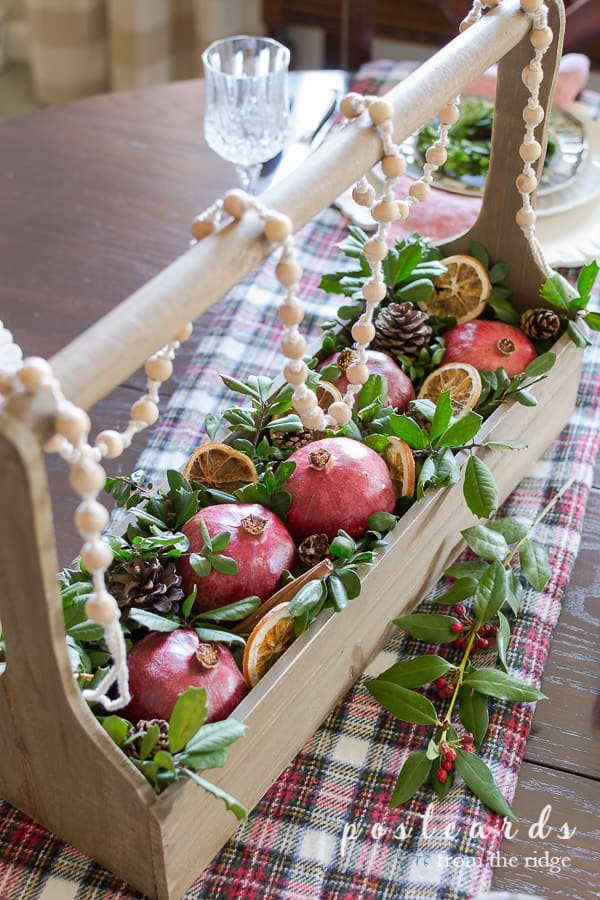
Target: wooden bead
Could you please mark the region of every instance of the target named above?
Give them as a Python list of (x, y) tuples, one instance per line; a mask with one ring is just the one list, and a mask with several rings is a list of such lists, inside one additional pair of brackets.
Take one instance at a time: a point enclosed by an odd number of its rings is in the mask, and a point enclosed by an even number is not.
[(208, 219), (203, 218), (200, 214), (193, 221), (191, 227), (191, 234), (198, 242), (214, 232), (216, 229), (215, 223)]
[(544, 118), (544, 108), (539, 104), (533, 107), (525, 106), (523, 110), (522, 117), (526, 124), (535, 126), (540, 124)]
[(376, 303), (380, 302), (385, 298), (387, 291), (386, 284), (382, 281), (371, 280), (364, 283), (362, 287), (362, 292), (363, 296), (367, 302)]
[(304, 317), (304, 312), (302, 307), (299, 303), (293, 304), (285, 303), (280, 306), (278, 312), (279, 321), (283, 324), (289, 327), (300, 325)]
[(522, 10), (526, 13), (532, 14), (541, 8), (545, 0), (520, 0), (520, 5)]
[(537, 187), (537, 179), (533, 176), (522, 173), (516, 178), (516, 184), (517, 188), (521, 193), (528, 194), (532, 193)]
[(57, 453), (63, 446), (65, 440), (62, 435), (55, 435), (43, 444), (43, 448), (44, 452), (49, 453)]
[(102, 466), (94, 462), (89, 462), (84, 465), (74, 466), (71, 470), (69, 479), (71, 486), (75, 492), (82, 496), (98, 494), (103, 488), (106, 480), (106, 475)]
[(372, 102), (369, 106), (368, 111), (370, 119), (375, 126), (380, 125), (384, 122), (393, 118), (393, 107), (388, 101), (380, 99)]
[(234, 189), (227, 192), (223, 198), (223, 210), (235, 219), (241, 219), (248, 208), (249, 202), (248, 195), (240, 189)]
[(409, 195), (419, 201), (425, 200), (428, 196), (430, 192), (430, 186), (426, 182), (420, 181), (416, 181), (410, 186), (409, 191)]
[(82, 409), (71, 403), (65, 403), (60, 405), (54, 420), (56, 432), (64, 437), (75, 445), (89, 433), (91, 427), (91, 423), (88, 414)]
[(397, 219), (397, 207), (395, 201), (385, 200), (380, 200), (372, 207), (372, 215), (374, 220), (378, 222), (391, 222)]
[(529, 143), (522, 143), (519, 148), (519, 155), (524, 162), (535, 162), (541, 155), (542, 149), (540, 143), (535, 140)]
[(300, 335), (296, 335), (293, 339), (287, 336), (283, 339), (281, 347), (283, 355), (291, 359), (300, 359), (303, 357), (306, 350), (306, 340)]
[(292, 363), (287, 363), (284, 368), (283, 373), (286, 382), (292, 386), (295, 387), (305, 383), (309, 371), (306, 363), (302, 360), (298, 360), (299, 364), (297, 368)]
[(84, 566), (90, 571), (102, 569), (107, 569), (113, 561), (113, 552), (109, 545), (105, 542), (97, 539), (85, 543), (81, 551), (81, 560)]
[(100, 625), (107, 625), (117, 621), (121, 615), (117, 604), (113, 597), (106, 592), (101, 594), (93, 594), (86, 603), (85, 610), (88, 618), (93, 622)]
[(358, 187), (354, 186), (352, 193), (352, 197), (355, 203), (362, 206), (371, 207), (376, 199), (376, 193), (373, 187), (370, 184), (365, 191), (361, 191)]
[(291, 287), (299, 282), (303, 271), (298, 263), (291, 261), (281, 260), (276, 267), (275, 272), (277, 280), (285, 287)]
[(464, 19), (459, 25), (459, 32), (462, 33), (470, 27), (473, 23)]
[(309, 413), (319, 404), (316, 396), (313, 391), (307, 391), (309, 392), (299, 397), (294, 396), (292, 399), (292, 404), (295, 410), (301, 415)]
[(397, 201), (396, 205), (397, 209), (397, 218), (403, 220), (407, 218), (410, 212), (410, 208), (409, 204), (404, 201)]
[(456, 123), (460, 115), (460, 112), (457, 106), (453, 104), (448, 104), (438, 112), (438, 118), (441, 124), (446, 125), (452, 125)]
[(515, 219), (518, 225), (523, 229), (527, 228), (535, 224), (536, 219), (536, 215), (534, 211), (527, 212), (522, 209), (517, 212)]
[(311, 430), (320, 431), (324, 430), (325, 424), (325, 413), (318, 405), (309, 412), (301, 416), (302, 421), (305, 427)]
[(328, 413), (334, 420), (339, 427), (341, 427), (348, 423), (352, 417), (352, 409), (347, 404), (342, 401), (336, 401), (330, 405), (328, 409)]
[(386, 178), (397, 178), (402, 176), (406, 170), (406, 161), (403, 155), (389, 155), (384, 157), (381, 164), (383, 173)]
[(543, 80), (543, 70), (539, 68), (534, 69), (529, 66), (525, 66), (522, 70), (521, 75), (522, 80), (525, 85), (530, 88), (533, 88), (541, 84)]
[(425, 155), (427, 162), (438, 167), (442, 166), (447, 161), (447, 153), (444, 147), (437, 145), (439, 146), (433, 146), (428, 148)]
[(157, 404), (147, 397), (144, 397), (132, 404), (130, 416), (132, 420), (150, 425), (154, 424), (157, 420), (159, 415), (159, 410)]
[(375, 337), (376, 330), (373, 324), (369, 323), (362, 323), (359, 321), (352, 326), (352, 336), (355, 342), (362, 344), (369, 344)]
[(111, 459), (116, 458), (122, 454), (125, 446), (123, 436), (115, 430), (104, 430), (98, 434), (95, 443), (101, 450), (106, 458)]
[(94, 535), (99, 534), (107, 527), (109, 520), (109, 514), (107, 509), (100, 503), (94, 500), (85, 500), (77, 508), (74, 517), (75, 526), (80, 534), (84, 537), (90, 537)]
[(292, 233), (292, 223), (289, 217), (282, 214), (277, 214), (270, 217), (265, 224), (264, 233), (267, 239), (272, 242), (282, 244)]
[(368, 380), (369, 374), (368, 365), (356, 362), (349, 365), (345, 372), (348, 382), (355, 385), (363, 384)]
[(353, 119), (361, 115), (364, 110), (365, 104), (364, 97), (357, 93), (351, 92), (341, 99), (339, 110), (341, 114), (348, 119)]
[(182, 342), (186, 341), (191, 335), (193, 331), (193, 323), (187, 323), (180, 331), (175, 334), (175, 340)]
[(366, 258), (371, 261), (381, 261), (387, 256), (388, 250), (386, 242), (382, 239), (377, 238), (373, 238), (367, 241), (366, 241), (363, 247), (363, 252)]
[(532, 45), (535, 49), (547, 49), (553, 41), (553, 33), (551, 28), (547, 26), (540, 29), (533, 29), (530, 33), (529, 38)]
[(169, 358), (161, 356), (153, 356), (148, 359), (145, 365), (145, 371), (147, 376), (154, 381), (164, 382), (171, 377), (173, 370), (173, 364)]
[(25, 359), (21, 368), (16, 373), (16, 377), (25, 389), (29, 391), (35, 391), (40, 384), (52, 378), (52, 371), (50, 365), (45, 359), (38, 357), (30, 357)]

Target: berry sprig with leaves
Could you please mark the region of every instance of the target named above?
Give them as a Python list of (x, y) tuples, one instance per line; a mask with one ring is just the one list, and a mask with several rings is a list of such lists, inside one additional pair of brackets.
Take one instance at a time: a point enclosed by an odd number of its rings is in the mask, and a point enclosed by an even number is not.
[[(509, 702), (535, 702), (546, 698), (537, 688), (508, 673), (507, 652), (511, 634), (511, 622), (519, 613), (526, 583), (537, 592), (543, 590), (551, 574), (545, 547), (531, 538), (533, 531), (568, 488), (570, 481), (555, 496), (531, 526), (516, 517), (499, 518), (484, 525), (477, 525), (461, 531), (474, 557), (454, 564), (444, 573), (455, 580), (446, 594), (435, 599), (436, 603), (454, 607), (454, 615), (435, 613), (414, 613), (394, 620), (394, 624), (412, 638), (448, 648), (446, 655), (428, 653), (398, 662), (367, 683), (367, 689), (385, 709), (402, 721), (432, 727), (425, 748), (409, 754), (400, 772), (390, 802), (391, 809), (407, 802), (429, 780), (436, 795), (443, 800), (459, 775), (476, 796), (495, 812), (514, 819), (513, 813), (502, 794), (489, 767), (473, 752), (482, 746), (489, 728), (489, 699), (494, 698)], [(473, 665), (473, 657), (479, 650), (486, 651), (486, 663), (493, 639), (499, 667)], [(427, 687), (437, 706), (424, 692)]]

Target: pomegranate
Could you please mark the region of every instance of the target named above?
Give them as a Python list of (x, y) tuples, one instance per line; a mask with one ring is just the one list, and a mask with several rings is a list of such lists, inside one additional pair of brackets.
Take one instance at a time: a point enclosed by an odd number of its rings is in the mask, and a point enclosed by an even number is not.
[(202, 578), (191, 567), (188, 554), (183, 556), (177, 562), (178, 571), (182, 578), (182, 588), (188, 594), (197, 586), (197, 595), (194, 608), (197, 612), (212, 609), (229, 604), (248, 596), (258, 596), (264, 601), (276, 590), (283, 571), (292, 567), (295, 559), (295, 546), (291, 536), (277, 515), (259, 504), (221, 504), (203, 508), (184, 525), (183, 531), (190, 541), (190, 553), (200, 553), (204, 543), (199, 523), (202, 518), (211, 537), (222, 531), (230, 533), (230, 541), (221, 553), (237, 561), (238, 574), (225, 574), (212, 568), (208, 576)]
[[(415, 399), (415, 393), (411, 380), (393, 360), (386, 354), (378, 351), (367, 350), (367, 364), (371, 373), (384, 376), (387, 382), (388, 392), (387, 403), (401, 413), (405, 411), (411, 401)], [(332, 383), (343, 393), (347, 390), (348, 383), (345, 370), (357, 357), (356, 351), (349, 348), (333, 355), (318, 366), (319, 370), (327, 365), (334, 364), (342, 370), (340, 376)]]
[(228, 716), (247, 693), (247, 685), (230, 652), (224, 644), (202, 642), (194, 630), (178, 629), (169, 633), (152, 632), (134, 645), (128, 655), (129, 681), (132, 698), (123, 714), (134, 723), (140, 720), (157, 718), (168, 720), (179, 695), (190, 687), (203, 687), (207, 690), (208, 710), (207, 722), (220, 721)]
[(341, 527), (356, 539), (366, 533), (368, 516), (377, 511), (393, 512), (395, 505), (395, 493), (386, 463), (375, 451), (360, 442), (342, 436), (315, 441), (295, 451), (290, 457), (297, 465), (285, 486), (292, 496), (292, 502), (286, 520), (289, 531), (298, 542), (312, 534), (325, 533), (331, 542)]
[(450, 328), (444, 335), (446, 350), (442, 363), (458, 362), (471, 364), (479, 370), (486, 369), (494, 371), (499, 367), (503, 367), (509, 375), (513, 376), (523, 371), (537, 355), (535, 348), (530, 340), (518, 327), (500, 322), (477, 319)]

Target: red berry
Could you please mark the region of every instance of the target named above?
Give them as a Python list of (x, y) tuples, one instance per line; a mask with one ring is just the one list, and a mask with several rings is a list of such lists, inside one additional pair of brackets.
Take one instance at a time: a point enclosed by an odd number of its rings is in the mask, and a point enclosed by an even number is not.
[(443, 693), (445, 698), (449, 698), (453, 696), (454, 690), (454, 689), (453, 685), (449, 684), (447, 684), (445, 688)]
[(492, 637), (496, 637), (498, 633), (498, 627), (496, 626), (489, 626), (489, 635)]
[(447, 680), (443, 677), (439, 677), (434, 683), (435, 687), (439, 690), (441, 690), (445, 688), (447, 684)]
[(450, 629), (453, 634), (460, 634), (463, 630), (463, 624), (459, 622), (455, 622), (451, 624)]
[(448, 748), (444, 755), (447, 760), (453, 761), (455, 760), (457, 755), (455, 750), (453, 748), (449, 747)]
[(461, 741), (462, 739), (462, 744), (464, 748), (465, 746), (466, 745), (472, 745), (474, 741), (473, 735), (470, 734), (470, 733), (466, 733), (468, 734), (463, 735)]
[(455, 639), (453, 643), (454, 646), (458, 649), (464, 649), (466, 646), (466, 642), (464, 638), (460, 637), (456, 639)]
[(457, 616), (465, 616), (466, 614), (466, 607), (461, 603), (459, 604), (458, 604), (454, 607), (454, 611)]
[(436, 777), (439, 782), (443, 784), (444, 783), (445, 783), (448, 777), (448, 773), (445, 769), (441, 768), (439, 768), (436, 773)]
[(452, 771), (453, 767), (453, 761), (449, 758), (447, 757), (441, 761), (441, 768), (447, 772)]
[(485, 650), (489, 648), (489, 642), (487, 638), (483, 638), (479, 639), (478, 644), (480, 649)]
[(439, 748), (440, 752), (443, 756), (447, 756), (451, 749), (448, 743), (444, 741), (439, 744)]

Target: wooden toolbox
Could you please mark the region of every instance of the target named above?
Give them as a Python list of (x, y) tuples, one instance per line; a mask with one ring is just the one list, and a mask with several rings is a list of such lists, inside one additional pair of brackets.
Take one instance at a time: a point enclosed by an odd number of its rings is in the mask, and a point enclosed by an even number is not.
[[(236, 828), (236, 820), (221, 803), (188, 781), (173, 785), (159, 797), (100, 727), (80, 695), (69, 666), (56, 576), (57, 562), (45, 467), (37, 439), (48, 427), (42, 403), (23, 420), (17, 413), (1, 416), (0, 455), (0, 555), (5, 586), (0, 594), (0, 614), (6, 641), (6, 666), (0, 677), (0, 795), (150, 897), (179, 898)], [(403, 517), (375, 565), (365, 575), (362, 597), (337, 615), (325, 614), (297, 640), (239, 706), (234, 715), (248, 726), (246, 736), (231, 747), (226, 767), (210, 777), (251, 809), (382, 645), (391, 618), (411, 610), (461, 548), (456, 535), (474, 521), (463, 502), (461, 485), (428, 494)], [(449, 251), (466, 250), (473, 239), (483, 243), (492, 257), (510, 262), (509, 284), (519, 308), (537, 305), (543, 275), (514, 219), (521, 200), (513, 184), (520, 169), (518, 150), (523, 131), (521, 112), (527, 97), (520, 72), (530, 59), (529, 19), (520, 12), (518, 0), (504, 0), (499, 7), (453, 41), (387, 95), (395, 110), (395, 140), (408, 136), (496, 60), (500, 59), (492, 157), (481, 216), (469, 234), (448, 243)], [(134, 371), (173, 333), (205, 310), (270, 252), (257, 217), (250, 215), (201, 242), (50, 360), (68, 398), (88, 409)], [(538, 407), (502, 406), (484, 425), (485, 432), (498, 438), (527, 439), (529, 448), (516, 454), (481, 453), (495, 473), (504, 500), (567, 422), (575, 401), (582, 353), (564, 337), (556, 344), (557, 363), (547, 379), (533, 387)], [(266, 206), (289, 214), (297, 230), (376, 163), (382, 152), (378, 136), (368, 125), (347, 127), (318, 150), (300, 169), (262, 198)], [(560, 0), (547, 0), (555, 41), (545, 57), (540, 102), (547, 108), (557, 69), (565, 15)]]

